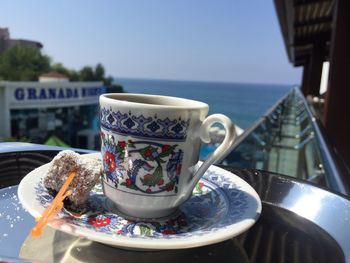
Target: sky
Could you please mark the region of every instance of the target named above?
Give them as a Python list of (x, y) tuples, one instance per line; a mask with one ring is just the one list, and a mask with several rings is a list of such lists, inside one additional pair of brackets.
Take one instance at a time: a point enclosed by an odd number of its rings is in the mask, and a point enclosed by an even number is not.
[(77, 70), (86, 65), (93, 66), (101, 62), (109, 75), (122, 78), (135, 78), (189, 80), (281, 84), (299, 84), (301, 80), (301, 68), (295, 68), (289, 63), (280, 30), (274, 6), (272, 0), (219, 0), (116, 0), (112, 1), (102, 0), (47, 1), (43, 0), (30, 1), (24, 0), (0, 1), (0, 27), (9, 27), (11, 38), (20, 38), (40, 41), (44, 45), (43, 52), (50, 56), (53, 62), (63, 63), (66, 67)]

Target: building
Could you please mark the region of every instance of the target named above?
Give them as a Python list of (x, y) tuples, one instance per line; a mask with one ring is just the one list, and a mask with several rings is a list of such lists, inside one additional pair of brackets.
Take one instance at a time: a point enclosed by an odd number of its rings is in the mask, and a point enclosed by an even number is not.
[(51, 71), (51, 72), (43, 74), (39, 76), (39, 82), (69, 82), (69, 78), (65, 75), (55, 71)]
[(0, 26), (0, 53), (1, 53), (7, 49), (13, 47), (11, 46), (19, 45), (33, 47), (40, 49), (44, 46), (40, 43), (40, 42), (22, 39), (11, 39), (10, 36), (9, 29), (7, 28), (1, 28)]
[[(350, 127), (349, 123), (350, 109), (350, 90), (348, 87), (350, 71), (349, 65), (350, 61), (350, 43), (349, 32), (350, 18), (349, 14), (350, 10), (350, 1), (346, 0), (310, 0), (306, 1), (296, 0), (292, 1), (286, 0), (275, 0), (275, 5), (289, 61), (296, 67), (303, 67), (303, 76), (301, 89), (306, 98), (310, 96), (321, 98), (324, 103), (318, 107), (315, 118), (319, 120), (320, 124), (337, 155), (337, 159), (347, 166), (345, 175), (350, 187)], [(327, 90), (325, 94), (320, 95), (320, 85), (323, 66), (325, 61), (329, 61), (329, 75), (326, 81)]]
[(0, 104), (2, 109), (0, 112), (0, 141), (5, 141), (12, 137), (17, 140), (25, 138), (30, 138), (30, 142), (43, 144), (50, 136), (55, 136), (71, 147), (76, 147), (92, 149), (99, 149), (99, 144), (98, 103), (99, 95), (103, 93), (105, 89), (102, 82), (70, 82), (66, 81), (32, 82), (18, 82), (0, 81)]

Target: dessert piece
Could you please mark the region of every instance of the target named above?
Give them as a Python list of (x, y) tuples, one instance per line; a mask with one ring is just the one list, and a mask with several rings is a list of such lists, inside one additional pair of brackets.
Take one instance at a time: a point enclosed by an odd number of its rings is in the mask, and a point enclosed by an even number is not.
[(69, 176), (70, 172), (76, 172), (77, 174), (68, 188), (68, 190), (72, 191), (65, 202), (65, 205), (69, 205), (70, 208), (77, 211), (81, 211), (81, 209), (86, 202), (92, 189), (99, 180), (103, 170), (102, 165), (98, 160), (86, 158), (82, 158), (79, 154), (69, 150), (63, 150), (51, 161), (47, 175), (44, 180), (45, 187), (54, 195), (59, 191)]

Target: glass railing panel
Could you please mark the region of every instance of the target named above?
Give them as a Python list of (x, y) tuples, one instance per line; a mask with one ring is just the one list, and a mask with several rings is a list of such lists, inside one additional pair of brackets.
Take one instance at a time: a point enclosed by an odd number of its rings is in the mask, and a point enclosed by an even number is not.
[[(332, 167), (333, 162), (332, 158), (324, 158), (325, 154), (321, 154), (321, 149), (328, 148), (322, 141), (315, 121), (305, 100), (302, 96), (299, 90), (295, 88), (278, 103), (271, 108), (263, 117), (258, 120), (253, 129), (247, 131), (238, 141), (230, 153), (221, 163), (222, 164), (245, 168), (253, 168), (275, 172), (310, 181), (329, 187), (333, 177), (336, 176), (337, 169), (326, 169), (323, 167)], [(333, 184), (332, 187), (336, 190), (337, 186)]]

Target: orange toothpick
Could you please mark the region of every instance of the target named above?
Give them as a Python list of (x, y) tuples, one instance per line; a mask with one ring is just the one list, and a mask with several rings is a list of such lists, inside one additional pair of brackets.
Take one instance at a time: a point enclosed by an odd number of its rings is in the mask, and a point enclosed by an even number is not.
[(71, 190), (67, 191), (68, 188), (70, 184), (76, 175), (77, 174), (74, 170), (73, 172), (70, 172), (68, 177), (60, 189), (58, 193), (50, 205), (48, 206), (40, 217), (36, 219), (37, 223), (33, 229), (31, 230), (31, 234), (33, 237), (37, 237), (41, 235), (42, 231), (42, 230), (50, 220), (56, 216), (63, 207), (63, 200), (73, 192)]

